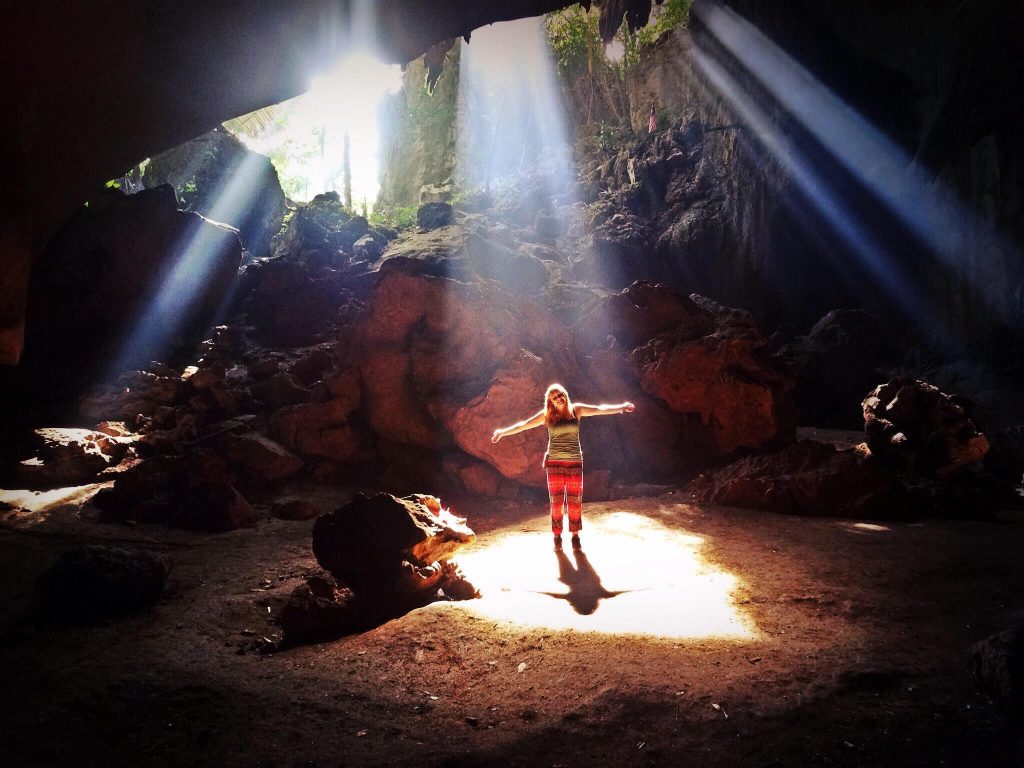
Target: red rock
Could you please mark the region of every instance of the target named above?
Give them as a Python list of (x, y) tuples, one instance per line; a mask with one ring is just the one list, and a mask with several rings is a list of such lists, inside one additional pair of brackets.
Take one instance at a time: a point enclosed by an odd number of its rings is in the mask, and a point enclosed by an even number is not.
[(274, 517), (285, 520), (296, 521), (304, 521), (312, 519), (318, 516), (319, 511), (316, 505), (310, 501), (303, 499), (292, 499), (273, 503), (271, 509), (271, 513)]
[(279, 444), (261, 435), (251, 434), (239, 437), (226, 448), (226, 455), (233, 463), (239, 466), (253, 479), (259, 481), (273, 482), (294, 475), (303, 465), (302, 460), (292, 454)]
[(903, 377), (894, 379), (872, 391), (862, 403), (868, 447), (882, 462), (899, 470), (922, 476), (943, 476), (981, 460), (989, 449), (988, 440), (952, 399), (936, 387), (915, 379)]
[(531, 416), (541, 408), (546, 387), (556, 379), (556, 371), (542, 359), (521, 349), (516, 356), (507, 360), (491, 381), (487, 391), (464, 404), (438, 404), (437, 408), (459, 447), (466, 452), (488, 462), (506, 477), (528, 485), (545, 487), (545, 478), (541, 463), (546, 447), (546, 435), (541, 427), (505, 438), (496, 443), (489, 442), (494, 429)]
[(686, 327), (684, 338), (699, 338), (714, 329), (715, 321), (711, 313), (695, 304), (693, 300), (676, 292), (664, 285), (638, 281), (619, 292), (594, 302), (575, 325), (574, 332), (578, 348), (584, 350), (604, 347), (609, 336), (617, 339), (623, 348), (632, 349), (661, 332)]
[(329, 397), (324, 399), (335, 399), (348, 403), (351, 411), (355, 411), (359, 407), (361, 400), (361, 388), (358, 370), (348, 369), (327, 377), (322, 383), (326, 387)]
[(693, 428), (682, 416), (670, 410), (658, 399), (650, 397), (641, 390), (636, 372), (620, 348), (613, 346), (597, 352), (586, 361), (587, 381), (591, 388), (589, 396), (571, 394), (582, 401), (614, 402), (631, 401), (637, 407), (633, 413), (610, 417), (591, 417), (586, 420), (581, 429), (585, 463), (588, 467), (607, 468), (617, 475), (635, 481), (666, 481), (678, 477), (707, 458), (708, 452), (701, 444), (703, 430), (693, 435)]
[(501, 481), (501, 476), (493, 468), (486, 464), (478, 463), (463, 468), (459, 473), (459, 478), (468, 491), (481, 495), (492, 496), (497, 495)]
[(364, 406), (371, 428), (380, 436), (391, 441), (434, 449), (442, 449), (452, 442), (441, 424), (432, 418), (413, 385), (410, 375), (409, 357), (404, 351), (387, 347), (374, 352), (359, 364), (364, 390)]
[(265, 380), (251, 385), (250, 390), (254, 398), (261, 402), (267, 410), (273, 412), (287, 406), (308, 402), (310, 398), (310, 390), (303, 386), (295, 376), (289, 373), (278, 373)]
[(360, 448), (361, 441), (357, 433), (347, 421), (351, 413), (351, 404), (341, 400), (331, 400), (323, 403), (300, 405), (283, 408), (272, 416), (270, 422), (270, 434), (286, 447), (305, 457), (322, 457), (337, 461), (341, 461), (352, 456)]
[(64, 428), (46, 428), (35, 430), (34, 434), (38, 444), (36, 456), (20, 463), (16, 469), (15, 480), (21, 486), (33, 488), (48, 488), (81, 484), (95, 480), (99, 473), (118, 462), (128, 450), (128, 443), (122, 443), (103, 434), (82, 429)]
[(699, 415), (701, 425), (706, 432), (708, 448), (713, 455), (727, 455), (741, 448), (751, 449), (791, 440), (795, 432), (794, 414), (791, 393), (795, 379), (780, 359), (767, 351), (765, 339), (752, 323), (740, 317), (723, 314), (716, 317), (715, 333), (691, 340), (687, 328), (681, 337), (665, 334), (636, 349), (632, 355), (644, 392), (662, 400), (674, 413)]

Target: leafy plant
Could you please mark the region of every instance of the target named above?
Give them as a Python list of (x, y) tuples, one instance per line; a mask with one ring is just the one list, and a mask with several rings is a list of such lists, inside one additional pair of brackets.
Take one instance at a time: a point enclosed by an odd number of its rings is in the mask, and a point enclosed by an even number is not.
[(376, 211), (372, 212), (368, 219), (371, 226), (375, 228), (386, 227), (401, 230), (412, 228), (418, 226), (417, 214), (418, 206), (400, 206), (381, 213)]

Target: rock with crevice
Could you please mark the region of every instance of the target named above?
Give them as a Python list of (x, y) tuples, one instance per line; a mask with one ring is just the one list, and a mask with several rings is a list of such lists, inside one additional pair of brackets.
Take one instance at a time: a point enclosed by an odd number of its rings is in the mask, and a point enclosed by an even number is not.
[(465, 522), (442, 508), (436, 498), (419, 495), (400, 499), (384, 492), (368, 498), (360, 493), (347, 505), (318, 518), (313, 530), (313, 551), (319, 563), (361, 597), (422, 594), (429, 597), (458, 576), (449, 561), (461, 547), (475, 540), (475, 535)]

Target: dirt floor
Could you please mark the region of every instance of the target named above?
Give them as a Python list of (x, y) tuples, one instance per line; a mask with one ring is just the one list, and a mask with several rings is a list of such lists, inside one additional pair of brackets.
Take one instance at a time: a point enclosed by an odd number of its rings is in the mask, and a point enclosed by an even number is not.
[[(310, 552), (311, 522), (285, 522), (264, 515), (256, 528), (217, 535), (98, 523), (87, 500), (95, 486), (70, 495), (5, 494), (19, 510), (5, 512), (0, 528), (3, 736), (4, 764), (12, 766), (342, 766), (349, 765), (482, 766), (684, 765), (695, 766), (1001, 766), (1014, 764), (1012, 738), (995, 706), (973, 688), (967, 647), (1019, 618), (1024, 577), (1024, 525), (1019, 521), (886, 523), (801, 518), (691, 505), (677, 494), (585, 505), (584, 553), (553, 552), (542, 505), (462, 498), (453, 506), (479, 534), (459, 562), (484, 591), (480, 601), (436, 603), (360, 635), (264, 656), (254, 647), (275, 630), (268, 615), (316, 564)], [(98, 627), (60, 627), (25, 623), (35, 601), (33, 581), (63, 551), (87, 542), (132, 542), (169, 555), (174, 566), (165, 597), (149, 612)], [(317, 501), (325, 512), (347, 499), (351, 491), (318, 488)]]

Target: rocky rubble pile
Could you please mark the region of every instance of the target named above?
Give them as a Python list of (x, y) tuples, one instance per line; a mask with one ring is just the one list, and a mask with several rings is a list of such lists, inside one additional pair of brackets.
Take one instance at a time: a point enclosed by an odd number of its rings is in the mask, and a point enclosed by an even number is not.
[(1006, 438), (994, 462), (983, 462), (989, 449), (989, 442), (951, 397), (925, 382), (903, 377), (874, 388), (863, 401), (865, 443), (839, 451), (832, 445), (807, 439), (774, 453), (744, 458), (724, 468), (704, 473), (686, 487), (695, 500), (777, 511), (826, 516), (901, 519), (924, 516), (985, 517), (1000, 509), (1022, 507), (1014, 486), (1020, 487), (1022, 466), (1013, 442)]

